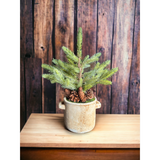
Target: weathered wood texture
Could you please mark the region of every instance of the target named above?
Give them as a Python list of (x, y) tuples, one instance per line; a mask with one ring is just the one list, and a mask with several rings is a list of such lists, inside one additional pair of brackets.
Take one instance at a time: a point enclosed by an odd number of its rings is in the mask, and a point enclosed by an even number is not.
[(130, 72), (132, 56), (133, 40), (134, 21), (135, 1), (136, 0), (124, 0), (126, 1), (117, 0), (115, 4), (114, 28), (113, 43), (112, 64), (112, 68), (118, 67), (119, 71), (112, 77), (112, 111), (111, 113), (117, 114), (117, 113), (121, 114), (125, 114), (127, 113), (128, 105), (129, 82), (130, 76)]
[[(26, 94), (29, 90), (26, 85), (25, 72), (25, 60), (27, 57), (27, 64), (33, 64), (33, 58), (39, 58), (44, 63), (51, 64), (53, 57), (58, 59), (65, 60), (65, 55), (62, 50), (61, 46), (65, 46), (76, 52), (76, 37), (78, 28), (82, 26), (83, 32), (83, 57), (89, 54), (91, 56), (97, 52), (101, 52), (102, 56), (100, 62), (110, 59), (111, 61), (109, 68), (119, 67), (119, 70), (111, 79), (114, 85), (110, 86), (97, 85), (96, 90), (96, 95), (98, 99), (102, 104), (101, 109), (97, 110), (97, 113), (123, 113), (140, 114), (140, 34), (140, 0), (127, 0), (123, 1), (117, 0), (92, 0), (88, 1), (80, 0), (37, 0), (33, 1), (29, 0), (21, 0), (21, 57), (20, 61), (21, 65), (21, 126), (22, 129), (28, 115), (27, 110), (29, 110), (26, 100)], [(63, 98), (63, 92), (60, 85), (50, 84), (50, 82), (42, 78), (42, 85), (39, 87), (41, 91), (41, 103), (42, 113), (61, 113), (62, 111), (58, 109), (58, 104)], [(36, 72), (30, 69), (31, 75)], [(42, 68), (42, 73), (46, 72)]]
[[(64, 61), (66, 60), (65, 55), (62, 49), (62, 46), (66, 46), (67, 47), (72, 51), (74, 51), (74, 1), (68, 0), (56, 0), (55, 3), (55, 57), (56, 59), (60, 59)], [(58, 113), (62, 113), (63, 111), (59, 109), (58, 105), (60, 101), (62, 101), (64, 97), (64, 93), (62, 88), (61, 88), (59, 84), (56, 84), (56, 112)]]
[(33, 23), (32, 6), (32, 0), (21, 0), (20, 3), (20, 22), (21, 20), (20, 26), (21, 30), (20, 31), (20, 128), (21, 130), (26, 121), (26, 109), (25, 92), (25, 68), (24, 70), (25, 64), (25, 57), (32, 57), (33, 55)]
[(87, 55), (93, 56), (96, 52), (96, 44), (97, 26), (97, 0), (92, 0), (88, 1), (78, 0), (77, 5), (77, 28), (82, 27), (83, 35), (83, 43), (82, 50), (83, 58)]
[[(111, 60), (112, 58), (112, 47), (113, 39), (114, 15), (114, 0), (103, 0), (98, 2), (98, 27), (97, 48), (97, 52), (101, 52), (102, 54), (99, 61), (102, 63), (103, 62), (107, 60)], [(97, 99), (101, 102), (102, 106), (101, 108), (97, 110), (97, 113), (110, 113), (111, 107), (111, 86), (106, 86), (98, 84), (97, 87)], [(111, 62), (109, 66), (108, 64), (108, 69), (112, 68), (111, 67)], [(111, 78), (110, 79), (111, 81)]]
[(42, 82), (41, 73), (42, 75), (41, 68), (41, 59), (37, 58), (26, 58), (25, 61), (25, 75), (26, 97), (26, 119), (28, 119), (31, 113), (41, 113), (42, 111), (42, 102), (41, 94), (42, 96), (41, 88)]
[(34, 159), (41, 160), (51, 160), (55, 159), (60, 160), (69, 160), (73, 159), (80, 160), (103, 160), (140, 160), (140, 150), (138, 149), (85, 149), (72, 149), (74, 148), (68, 149), (64, 149), (46, 148), (21, 148), (20, 153), (20, 159), (23, 160), (36, 160)]
[(25, 105), (25, 84), (24, 69), (24, 60), (22, 59), (20, 59), (20, 130), (22, 129), (26, 121), (26, 113), (25, 108), (26, 110)]
[(140, 0), (136, 0), (135, 15), (134, 35), (133, 48), (132, 64), (131, 68), (130, 79), (129, 96), (129, 100), (128, 113), (131, 114), (140, 114), (140, 80)]
[(21, 58), (28, 57), (33, 57), (33, 15), (32, 0), (21, 0), (20, 3), (21, 10), (20, 11), (21, 18), (20, 21), (21, 21), (20, 26), (21, 24), (20, 29), (21, 27), (20, 34), (20, 50), (21, 48), (20, 52)]
[[(53, 28), (54, 18), (54, 0), (35, 0), (34, 3), (34, 51), (35, 57), (40, 58), (42, 59), (42, 63), (51, 64), (52, 64), (53, 52), (53, 42), (54, 36), (53, 38), (54, 32)], [(55, 85), (53, 85), (48, 81), (47, 80), (42, 78), (42, 113), (46, 113), (55, 112), (54, 107), (53, 107), (55, 104)], [(42, 68), (42, 73), (46, 72), (43, 69)]]

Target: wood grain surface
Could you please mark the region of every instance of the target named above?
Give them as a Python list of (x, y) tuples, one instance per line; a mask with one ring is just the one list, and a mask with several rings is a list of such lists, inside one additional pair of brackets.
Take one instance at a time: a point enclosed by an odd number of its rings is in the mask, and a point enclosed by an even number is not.
[[(65, 53), (63, 52), (62, 47), (63, 46), (67, 47), (72, 51), (74, 52), (74, 1), (66, 0), (56, 0), (55, 3), (55, 58), (57, 59), (61, 59), (62, 61), (66, 61)], [(63, 101), (64, 96), (64, 92), (60, 85), (58, 84), (56, 84), (56, 113), (63, 113), (63, 112), (58, 106), (59, 102)]]
[(117, 0), (115, 7), (114, 28), (113, 46), (112, 63), (112, 68), (118, 67), (119, 71), (112, 77), (112, 111), (111, 113), (115, 114), (119, 113), (120, 114), (125, 114), (127, 113), (128, 103), (129, 83), (130, 75), (130, 70), (132, 57), (133, 37), (134, 20), (135, 4), (135, 0), (124, 0), (126, 1)]
[(20, 50), (21, 48), (20, 52), (21, 58), (27, 57), (30, 58), (28, 57), (32, 57), (34, 56), (33, 47), (33, 36), (34, 38), (33, 33), (33, 11), (32, 0), (20, 0), (20, 9), (21, 7), (20, 13), (21, 17), (20, 15), (21, 20), (20, 18), (21, 24), (20, 22), (21, 27), (20, 34)]
[(35, 114), (34, 112), (26, 123), (20, 134), (20, 147), (45, 147), (68, 148), (140, 148), (140, 115), (122, 115), (112, 114), (114, 115), (106, 114), (98, 114), (96, 118), (97, 118), (95, 128), (91, 132), (83, 134), (77, 134), (69, 131), (64, 127), (64, 123), (63, 114)]
[(131, 114), (140, 114), (140, 81), (140, 0), (136, 0), (135, 15), (135, 20), (134, 33), (133, 50), (132, 63), (130, 76), (129, 99), (128, 113)]
[[(103, 0), (98, 2), (98, 27), (97, 48), (97, 52), (101, 52), (102, 54), (100, 58), (99, 62), (103, 63), (104, 61), (109, 60), (112, 62), (112, 49), (113, 39), (114, 15), (114, 0)], [(97, 110), (97, 113), (105, 113), (109, 114), (111, 109), (111, 86), (106, 86), (99, 84), (97, 86), (97, 99), (101, 102), (102, 106), (101, 108)], [(109, 64), (107, 68), (110, 69), (112, 63)], [(111, 79), (112, 78), (108, 79), (111, 80)]]
[(20, 0), (20, 29), (21, 27), (20, 32), (20, 128), (21, 130), (26, 121), (26, 107), (25, 94), (26, 96), (25, 87), (25, 68), (24, 70), (25, 64), (25, 57), (32, 57), (34, 53), (33, 50), (33, 20), (32, 0)]
[(140, 150), (138, 149), (85, 149), (77, 149), (73, 148), (69, 149), (48, 148), (21, 148), (20, 156), (21, 160), (54, 160), (52, 159), (61, 160), (70, 160), (74, 159), (79, 160), (119, 160), (140, 160)]
[(41, 63), (41, 59), (37, 58), (26, 58), (25, 61), (25, 73), (26, 85), (25, 83), (26, 89), (26, 118), (27, 120), (31, 113), (41, 113), (42, 111), (42, 106), (41, 97), (42, 91), (40, 87), (38, 87), (42, 85), (42, 80), (41, 76), (42, 74)]
[(24, 59), (22, 58), (20, 58), (20, 130), (22, 129), (26, 121), (26, 108), (25, 103), (26, 105), (25, 100), (25, 84), (24, 69)]
[[(51, 65), (52, 64), (53, 54), (53, 29), (53, 22), (54, 4), (54, 0), (35, 0), (34, 3), (34, 53), (36, 58), (40, 58), (42, 59), (42, 63), (50, 64)], [(46, 113), (55, 112), (55, 111), (53, 107), (55, 104), (55, 85), (53, 85), (47, 80), (43, 78), (42, 79), (42, 113)], [(42, 73), (46, 73), (45, 72), (42, 68)]]
[(80, 27), (82, 27), (83, 35), (83, 41), (82, 52), (83, 58), (87, 55), (91, 56), (95, 54), (96, 52), (96, 45), (97, 21), (97, 0), (92, 0), (88, 1), (78, 0), (77, 7), (77, 30)]

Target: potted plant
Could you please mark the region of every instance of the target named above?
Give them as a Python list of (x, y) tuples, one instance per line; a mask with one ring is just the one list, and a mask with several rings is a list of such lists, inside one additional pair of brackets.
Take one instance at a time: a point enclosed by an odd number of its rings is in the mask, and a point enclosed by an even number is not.
[[(106, 79), (110, 77), (119, 70), (116, 68), (109, 70), (105, 68), (110, 62), (110, 60), (105, 61), (101, 65), (98, 61), (102, 53), (97, 53), (89, 58), (89, 54), (82, 60), (82, 28), (79, 28), (77, 38), (77, 57), (73, 52), (67, 48), (63, 46), (62, 48), (67, 58), (67, 62), (63, 62), (59, 59), (52, 59), (53, 64), (51, 65), (46, 64), (42, 64), (42, 68), (48, 70), (49, 74), (43, 74), (42, 77), (48, 79), (52, 83), (59, 83), (65, 92), (64, 103), (63, 105), (61, 101), (59, 104), (59, 108), (64, 110), (64, 120), (66, 128), (73, 132), (79, 133), (83, 133), (91, 131), (95, 127), (96, 113), (96, 109), (101, 107), (101, 105), (94, 95), (93, 91), (91, 88), (98, 84), (109, 85), (113, 83)], [(97, 62), (94, 68), (90, 66), (92, 62)], [(89, 71), (86, 71), (86, 67), (90, 69)]]

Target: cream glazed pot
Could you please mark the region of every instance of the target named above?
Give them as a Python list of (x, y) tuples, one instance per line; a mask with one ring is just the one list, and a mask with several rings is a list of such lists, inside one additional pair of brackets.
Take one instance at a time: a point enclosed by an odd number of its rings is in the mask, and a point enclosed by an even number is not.
[(91, 102), (87, 103), (73, 103), (66, 100), (66, 97), (64, 97), (64, 103), (63, 105), (60, 101), (59, 106), (59, 108), (63, 110), (64, 110), (64, 122), (67, 129), (73, 132), (78, 133), (85, 133), (90, 131), (95, 127), (96, 115), (96, 109), (101, 108), (101, 104), (95, 97), (95, 100)]

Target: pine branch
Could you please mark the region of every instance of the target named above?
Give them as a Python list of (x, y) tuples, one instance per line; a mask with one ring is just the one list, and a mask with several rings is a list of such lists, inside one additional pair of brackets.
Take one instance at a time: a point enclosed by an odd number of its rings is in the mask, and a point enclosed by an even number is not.
[(113, 84), (112, 83), (111, 81), (103, 79), (101, 79), (98, 77), (95, 77), (91, 78), (92, 79), (86, 81), (83, 86), (83, 90), (86, 91), (91, 88), (98, 84), (109, 85)]
[(114, 68), (107, 72), (103, 72), (105, 73), (101, 76), (101, 79), (106, 79), (110, 77), (115, 73), (118, 71), (118, 67), (116, 68)]
[[(66, 68), (62, 63), (62, 67), (60, 64), (59, 66), (58, 60), (54, 59), (53, 58), (52, 62), (57, 65), (54, 65), (54, 67), (65, 72), (67, 74), (74, 77), (75, 79), (77, 75), (78, 74), (73, 71), (71, 72), (70, 68)], [(74, 66), (75, 66), (75, 65), (74, 64)]]
[(75, 82), (73, 83), (78, 83), (77, 76), (72, 75), (71, 72), (67, 72), (61, 68), (57, 66), (53, 66), (56, 68), (67, 78), (71, 79), (71, 81)]
[(72, 65), (65, 62), (63, 62), (60, 60), (58, 60), (58, 63), (64, 70), (72, 72), (79, 73), (80, 71), (78, 67)]
[(81, 60), (82, 54), (82, 28), (80, 27), (78, 31), (77, 38), (77, 55)]
[(75, 67), (77, 66), (69, 63), (63, 62), (60, 60), (55, 59), (53, 58), (52, 62), (64, 70), (68, 73), (70, 73), (75, 76), (78, 72), (79, 74), (79, 68), (77, 67)]
[(53, 58), (52, 61), (54, 64), (58, 65), (58, 60)]
[(87, 60), (86, 59), (86, 64), (89, 64), (99, 60), (99, 58), (101, 55), (101, 53), (97, 53), (95, 54), (90, 58)]
[(67, 56), (68, 63), (72, 65), (75, 65), (73, 60), (68, 57)]
[(89, 59), (89, 55), (88, 55), (83, 59), (83, 63), (84, 63)]
[(100, 65), (100, 62), (97, 62), (97, 63), (94, 68), (94, 69), (98, 69)]
[(42, 68), (43, 68), (47, 70), (51, 73), (55, 74), (55, 70), (56, 68), (59, 72), (60, 73), (66, 78), (70, 79), (73, 83), (78, 83), (77, 79), (75, 79), (77, 78), (72, 76), (74, 75), (69, 74), (63, 70), (63, 69), (58, 66), (51, 66), (47, 64), (42, 64)]
[(76, 89), (76, 85), (75, 82), (74, 84), (72, 80), (71, 82), (71, 80), (67, 78), (63, 78), (60, 76), (58, 75), (60, 74), (53, 74), (55, 75), (51, 74), (43, 74), (42, 77), (47, 79), (50, 80), (51, 83), (58, 83), (63, 87), (61, 88), (66, 88), (72, 90), (76, 90), (77, 88)]
[(84, 65), (86, 66), (82, 66), (83, 69), (88, 68), (91, 66), (88, 64)]
[(72, 90), (76, 90), (77, 88), (76, 89), (76, 84), (72, 83), (73, 82), (68, 79), (65, 79), (65, 81), (62, 85), (62, 88), (66, 88)]
[(97, 84), (110, 85), (112, 85), (112, 82), (108, 80), (101, 80), (97, 82)]
[(108, 60), (99, 65), (100, 66), (94, 69), (100, 70), (103, 69), (108, 65), (110, 64), (110, 60)]
[(78, 76), (79, 80), (78, 85), (77, 84), (77, 89), (82, 86), (83, 81), (82, 76), (83, 70), (84, 72), (84, 67), (87, 67), (85, 68), (89, 67), (85, 65), (85, 66), (82, 65), (82, 59), (81, 61), (82, 57), (82, 28), (80, 27), (78, 31), (77, 40), (77, 50), (78, 62), (79, 74), (79, 78)]
[(89, 79), (84, 82), (84, 86), (90, 84), (94, 83), (96, 86), (96, 82), (97, 82), (99, 78), (97, 77), (93, 77)]
[(83, 79), (81, 77), (77, 85), (77, 89), (80, 87), (82, 87)]
[(78, 63), (78, 57), (70, 50), (66, 47), (63, 46), (62, 48), (67, 57), (68, 58), (69, 58), (73, 61), (77, 63)]
[(49, 72), (54, 73), (54, 67), (51, 66), (47, 64), (42, 64), (41, 67), (49, 71)]
[(94, 69), (88, 72), (84, 73), (84, 81), (86, 81), (87, 79), (91, 79), (89, 78), (96, 76), (98, 73), (101, 74), (99, 73), (103, 74), (104, 68), (111, 62), (108, 60), (106, 61), (101, 64), (99, 62), (95, 65)]
[(53, 65), (42, 64), (42, 68), (46, 69), (49, 73), (47, 74), (43, 74), (42, 77), (48, 79), (52, 83), (58, 83), (64, 88), (66, 88), (72, 90), (78, 90), (79, 89), (84, 92), (96, 85), (99, 84), (107, 85), (111, 85), (113, 83), (110, 81), (106, 79), (110, 77), (119, 70), (116, 68), (109, 70), (105, 68), (110, 62), (109, 60), (106, 61), (101, 64), (98, 62), (97, 63), (93, 69), (87, 72), (83, 73), (85, 68), (89, 68), (91, 63), (98, 61), (101, 54), (102, 53), (98, 53), (94, 54), (91, 58), (88, 54), (82, 61), (82, 28), (79, 28), (77, 38), (77, 56), (70, 50), (66, 47), (63, 46), (62, 48), (67, 58), (67, 62), (65, 62), (53, 58), (52, 63), (53, 61)]
[(88, 85), (83, 85), (83, 91), (86, 92), (86, 91), (94, 86), (93, 84), (86, 84)]

